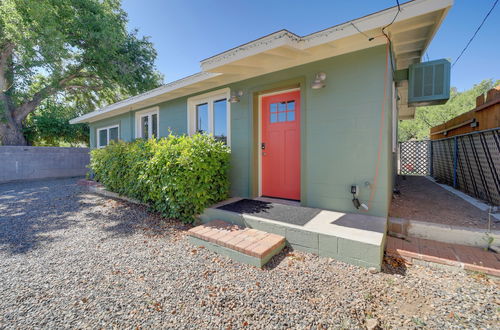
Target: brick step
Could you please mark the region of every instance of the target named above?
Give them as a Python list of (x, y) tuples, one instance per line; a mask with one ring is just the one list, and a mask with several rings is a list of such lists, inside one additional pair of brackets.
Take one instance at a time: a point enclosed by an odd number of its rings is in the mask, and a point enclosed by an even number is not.
[(189, 238), (192, 243), (198, 245), (202, 245), (211, 250), (225, 255), (237, 261), (249, 264), (258, 267), (264, 266), (272, 257), (280, 252), (285, 247), (285, 237), (278, 235), (250, 228), (245, 228), (225, 222), (221, 220), (214, 220), (204, 224), (193, 228), (188, 231)]

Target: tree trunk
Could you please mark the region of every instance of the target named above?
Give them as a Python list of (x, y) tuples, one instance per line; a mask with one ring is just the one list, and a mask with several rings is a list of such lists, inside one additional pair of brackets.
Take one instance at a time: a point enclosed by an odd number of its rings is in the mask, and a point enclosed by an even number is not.
[(20, 145), (24, 146), (27, 145), (27, 141), (23, 133), (22, 129), (22, 125), (18, 125), (10, 123), (6, 124), (0, 122), (0, 144), (5, 146), (6, 145)]

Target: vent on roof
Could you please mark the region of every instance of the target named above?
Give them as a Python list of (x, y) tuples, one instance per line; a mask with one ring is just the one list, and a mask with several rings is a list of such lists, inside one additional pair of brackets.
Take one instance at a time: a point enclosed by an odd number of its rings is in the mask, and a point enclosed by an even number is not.
[(409, 65), (409, 71), (408, 102), (409, 106), (422, 106), (444, 104), (450, 98), (450, 72), (451, 66), (449, 61), (445, 59), (442, 59), (433, 61)]

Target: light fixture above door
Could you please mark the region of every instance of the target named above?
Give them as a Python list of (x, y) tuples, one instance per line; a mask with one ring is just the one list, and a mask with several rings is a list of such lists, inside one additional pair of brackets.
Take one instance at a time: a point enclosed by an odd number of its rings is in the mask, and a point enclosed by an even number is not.
[(240, 99), (243, 95), (243, 91), (240, 90), (238, 91), (231, 92), (231, 95), (228, 101), (230, 103), (236, 103), (240, 102)]
[(320, 72), (316, 74), (315, 79), (312, 83), (311, 86), (312, 89), (320, 89), (325, 87), (326, 85), (325, 81), (326, 79), (326, 73), (322, 72)]

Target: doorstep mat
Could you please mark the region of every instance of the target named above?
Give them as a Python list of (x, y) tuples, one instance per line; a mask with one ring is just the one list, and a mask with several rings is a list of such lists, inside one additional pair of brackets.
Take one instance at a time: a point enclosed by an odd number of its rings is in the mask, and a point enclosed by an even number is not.
[(322, 211), (319, 209), (281, 204), (263, 201), (248, 199), (243, 199), (238, 201), (217, 207), (217, 209), (234, 212), (241, 214), (245, 214), (286, 223), (302, 226), (304, 225)]

